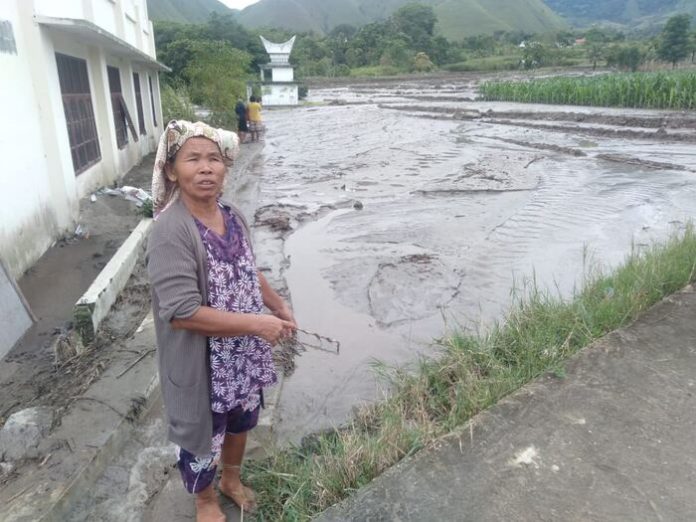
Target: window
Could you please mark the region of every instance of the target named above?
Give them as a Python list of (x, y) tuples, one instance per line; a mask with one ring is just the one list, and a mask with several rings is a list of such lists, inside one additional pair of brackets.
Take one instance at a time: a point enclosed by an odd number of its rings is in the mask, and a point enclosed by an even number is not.
[(133, 75), (134, 89), (136, 100), (138, 120), (139, 120), (139, 130), (141, 135), (146, 135), (143, 106), (141, 92), (141, 87), (139, 74), (134, 72)]
[(86, 61), (81, 59), (57, 53), (56, 56), (60, 86), (65, 114), (73, 164), (76, 176), (101, 160), (100, 149), (91, 97)]
[(126, 123), (126, 116), (121, 102), (122, 96), (122, 92), (120, 76), (120, 72), (118, 68), (107, 66), (108, 78), (111, 96), (112, 108), (116, 131), (117, 143), (119, 149), (124, 148), (128, 142), (128, 137)]
[(0, 52), (11, 54), (17, 54), (16, 44), (12, 25), (10, 21), (4, 20), (0, 20)]
[(157, 122), (155, 104), (153, 89), (152, 77), (150, 75), (149, 78), (149, 84), (150, 98), (152, 110), (153, 125), (157, 128)]

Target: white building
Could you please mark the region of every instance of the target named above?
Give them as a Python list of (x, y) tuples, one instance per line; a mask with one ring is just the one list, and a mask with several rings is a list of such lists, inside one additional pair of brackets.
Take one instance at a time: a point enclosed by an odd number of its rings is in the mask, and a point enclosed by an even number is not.
[(289, 59), (296, 38), (294, 35), (289, 41), (280, 44), (271, 42), (260, 36), (264, 46), (270, 57), (270, 63), (261, 66), (262, 100), (264, 106), (285, 106), (298, 104), (298, 85), (294, 79), (294, 66), (290, 64)]
[(79, 199), (100, 187), (112, 184), (155, 148), (163, 126), (159, 92), (158, 71), (167, 69), (156, 61), (152, 23), (148, 19), (146, 0), (0, 0), (0, 112), (3, 118), (0, 127), (0, 156), (2, 160), (0, 184), (0, 256), (14, 277), (19, 276), (39, 258), (57, 238), (73, 228), (78, 215)]

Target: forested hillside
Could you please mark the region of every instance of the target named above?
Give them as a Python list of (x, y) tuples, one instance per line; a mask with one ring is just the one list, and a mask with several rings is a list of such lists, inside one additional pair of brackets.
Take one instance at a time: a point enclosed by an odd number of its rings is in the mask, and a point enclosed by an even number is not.
[(216, 12), (222, 14), (234, 12), (217, 0), (147, 0), (149, 16), (152, 21), (168, 21), (184, 23), (197, 23), (207, 21), (211, 13)]
[(608, 21), (632, 25), (638, 23), (643, 19), (650, 17), (663, 18), (679, 12), (685, 12), (696, 15), (696, 0), (544, 0), (551, 8), (571, 21), (577, 23), (587, 23), (597, 21)]
[[(479, 34), (490, 34), (496, 31), (548, 32), (564, 28), (565, 22), (541, 0), (423, 0), (419, 2), (432, 6), (439, 21), (437, 32), (449, 39), (458, 39)], [(357, 27), (386, 18), (399, 8), (413, 0), (262, 0), (242, 11), (239, 17), (240, 22), (248, 27), (280, 27), (295, 31), (313, 31), (326, 34), (340, 24), (349, 24)]]

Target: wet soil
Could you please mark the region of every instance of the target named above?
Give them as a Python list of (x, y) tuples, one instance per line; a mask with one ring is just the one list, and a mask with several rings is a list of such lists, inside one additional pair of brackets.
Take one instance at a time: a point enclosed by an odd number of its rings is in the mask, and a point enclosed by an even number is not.
[[(68, 352), (76, 349), (69, 337), (72, 327), (73, 307), (142, 218), (135, 204), (120, 197), (98, 194), (95, 203), (86, 197), (80, 204), (79, 233), (68, 235), (60, 240), (17, 282), (38, 320), (13, 349), (0, 363), (0, 424), (16, 410), (39, 405), (55, 407), (58, 418), (80, 393), (96, 380), (107, 365), (114, 350), (123, 349), (123, 342), (141, 322), (149, 307), (149, 292), (142, 259), (114, 307), (105, 319), (95, 342), (79, 357), (68, 356), (58, 363), (53, 348), (59, 337), (67, 341), (62, 345)], [(119, 182), (119, 186), (129, 185), (148, 189), (154, 157), (150, 156), (132, 170)]]
[(511, 289), (534, 277), (539, 285), (567, 296), (598, 266), (613, 267), (631, 250), (658, 241), (684, 226), (696, 211), (696, 157), (691, 150), (696, 134), (696, 119), (691, 113), (521, 104), (473, 101), (481, 76), (455, 76), (329, 85), (311, 90), (310, 99), (316, 105), (295, 110), (268, 111), (265, 161), (256, 165), (251, 175), (261, 179), (258, 223), (269, 230), (256, 247), (262, 250), (282, 248), (283, 272), (300, 327), (337, 339), (342, 343), (340, 355), (310, 349), (295, 360), (295, 372), (285, 381), (275, 429), (281, 440), (297, 442), (303, 435), (345, 422), (355, 405), (378, 398), (384, 389), (370, 368), (376, 359), (391, 364), (412, 364), (419, 355), (435, 355), (432, 341), (456, 329), (475, 331), (501, 316), (509, 305)]

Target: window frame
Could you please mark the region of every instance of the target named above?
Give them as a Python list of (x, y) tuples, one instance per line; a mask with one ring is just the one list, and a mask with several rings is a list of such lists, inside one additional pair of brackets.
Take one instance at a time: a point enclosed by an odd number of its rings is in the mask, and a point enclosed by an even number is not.
[(134, 71), (133, 74), (134, 91), (136, 100), (136, 105), (139, 127), (140, 135), (145, 135), (147, 134), (144, 116), (144, 109), (143, 105), (141, 88), (140, 75), (139, 73)]
[(123, 109), (123, 105), (120, 100), (122, 99), (122, 86), (121, 81), (120, 68), (107, 65), (107, 74), (115, 128), (117, 145), (119, 149), (125, 148), (129, 144), (128, 135), (128, 131), (126, 123), (126, 114)]
[(97, 130), (88, 69), (87, 60), (56, 51), (55, 56), (68, 136), (75, 177), (101, 161), (101, 149)]
[(152, 116), (154, 128), (158, 126), (157, 120), (155, 104), (153, 84), (152, 81), (152, 75), (148, 73), (149, 87), (150, 97), (152, 112)]

